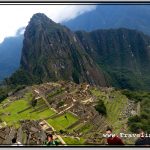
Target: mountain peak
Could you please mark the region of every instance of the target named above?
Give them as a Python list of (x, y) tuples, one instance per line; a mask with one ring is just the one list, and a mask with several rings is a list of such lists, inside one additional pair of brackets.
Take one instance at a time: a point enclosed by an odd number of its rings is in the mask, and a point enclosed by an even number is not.
[(41, 23), (45, 24), (43, 23), (56, 23), (49, 18), (43, 13), (37, 13), (33, 15), (30, 21), (30, 23), (34, 23), (38, 24), (39, 23), (40, 24)]
[(31, 19), (44, 19), (42, 18), (46, 19), (50, 19), (43, 13), (37, 13), (33, 14), (33, 15)]
[(34, 13), (32, 17), (44, 17), (42, 16), (46, 17), (44, 16), (48, 17), (43, 13), (35, 13), (35, 15)]

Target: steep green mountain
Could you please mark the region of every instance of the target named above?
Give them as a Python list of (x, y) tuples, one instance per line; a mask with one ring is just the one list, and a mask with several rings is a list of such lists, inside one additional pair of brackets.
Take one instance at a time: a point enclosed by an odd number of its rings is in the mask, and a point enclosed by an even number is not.
[(107, 84), (105, 79), (103, 73), (95, 62), (91, 58), (88, 54), (84, 49), (84, 48), (74, 33), (67, 28), (56, 23), (51, 20), (43, 14), (37, 12), (31, 19), (28, 26), (27, 26), (25, 31), (23, 45), (20, 70), (17, 71), (10, 79), (13, 84), (29, 84), (33, 82), (37, 82), (39, 83), (47, 81), (67, 80), (71, 80), (77, 83), (83, 82), (87, 82), (91, 84), (96, 85), (106, 86)]
[(33, 16), (30, 21), (27, 27), (25, 32), (22, 53), (20, 69), (8, 80), (7, 80), (9, 84), (25, 84), (40, 83), (50, 81), (66, 80), (70, 80), (76, 82), (76, 83), (87, 82), (93, 85), (108, 86), (112, 86), (120, 88), (127, 88), (133, 90), (137, 89), (148, 90), (150, 89), (150, 37), (146, 35), (141, 32), (135, 30), (123, 29), (125, 28), (120, 29), (98, 30), (90, 32), (79, 31), (74, 33), (64, 26), (55, 23), (43, 14), (38, 13)]
[(150, 69), (149, 71), (150, 65), (150, 37), (142, 33), (135, 30), (123, 29), (118, 29), (117, 30), (113, 29), (107, 30), (98, 30), (90, 32), (82, 32), (80, 31), (76, 32), (76, 34), (80, 40), (86, 51), (93, 59), (93, 60), (97, 62), (101, 68), (107, 72), (107, 75), (111, 82), (113, 86), (124, 88), (135, 89), (149, 89), (150, 81)]

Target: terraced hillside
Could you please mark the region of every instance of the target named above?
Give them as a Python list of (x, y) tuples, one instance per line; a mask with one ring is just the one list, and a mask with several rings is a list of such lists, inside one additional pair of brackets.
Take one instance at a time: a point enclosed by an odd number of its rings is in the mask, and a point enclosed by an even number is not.
[[(85, 83), (81, 84), (76, 84), (72, 82), (65, 82), (61, 81), (53, 84), (52, 82), (38, 85), (34, 85), (26, 88), (15, 93), (10, 93), (8, 97), (4, 101), (0, 103), (0, 117), (1, 121), (0, 126), (1, 130), (9, 129), (13, 128), (14, 132), (8, 134), (11, 134), (11, 137), (16, 136), (20, 137), (19, 140), (24, 144), (42, 144), (45, 138), (44, 134), (49, 133), (53, 133), (58, 138), (68, 145), (101, 144), (105, 144), (103, 134), (108, 126), (112, 126), (115, 132), (118, 133), (122, 131), (126, 132), (129, 130), (127, 124), (128, 118), (136, 114), (137, 110), (136, 111), (137, 106), (132, 102), (124, 95), (119, 91), (112, 88), (106, 88), (92, 87)], [(105, 116), (97, 111), (95, 106), (98, 104), (99, 100), (103, 101), (106, 108), (106, 114)], [(37, 134), (38, 130), (42, 131), (43, 135), (40, 142)], [(6, 142), (7, 138), (3, 138), (3, 144), (10, 144), (10, 140)], [(31, 132), (33, 136), (29, 136), (27, 131)], [(23, 126), (29, 122), (30, 125), (25, 127)], [(37, 124), (37, 127), (33, 125), (31, 126), (31, 124)]]

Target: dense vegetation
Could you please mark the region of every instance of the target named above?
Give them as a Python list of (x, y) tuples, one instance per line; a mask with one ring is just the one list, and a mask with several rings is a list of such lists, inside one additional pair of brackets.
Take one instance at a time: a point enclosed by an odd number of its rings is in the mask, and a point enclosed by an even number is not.
[(144, 78), (142, 77), (138, 74), (138, 73), (130, 71), (127, 70), (129, 69), (115, 69), (109, 68), (108, 70), (107, 68), (107, 73), (108, 73), (110, 77), (110, 81), (113, 87), (115, 87), (119, 89), (122, 88), (122, 89), (137, 90), (145, 90), (149, 89), (149, 86), (147, 86), (147, 81), (142, 79)]
[(140, 114), (129, 118), (128, 120), (128, 124), (130, 128), (130, 129), (132, 132), (136, 132), (137, 130), (137, 129), (141, 128), (145, 131), (149, 133), (150, 133), (150, 126), (149, 128), (150, 120), (150, 108), (149, 110), (150, 106), (150, 92), (135, 91), (131, 91), (125, 90), (122, 92), (130, 99), (134, 100), (136, 102), (140, 102)]
[(122, 90), (122, 94), (126, 95), (129, 99), (136, 101), (134, 102), (142, 101), (146, 99), (150, 99), (150, 92), (138, 91)]
[(1, 85), (0, 88), (0, 103), (4, 100), (10, 95), (11, 95), (16, 92), (26, 87), (24, 86), (26, 85)]
[(99, 99), (97, 105), (95, 107), (96, 110), (101, 114), (105, 116), (107, 115), (107, 112), (106, 107), (104, 103), (101, 99)]
[(149, 36), (145, 35), (141, 32), (139, 32), (135, 30), (131, 30), (123, 28), (121, 29), (98, 30), (94, 31), (88, 32), (85, 32), (77, 31), (76, 34), (82, 43), (86, 51), (93, 59), (105, 73), (106, 78), (109, 82), (111, 86), (124, 89), (137, 90), (149, 90), (150, 88), (150, 69), (149, 71), (150, 66), (149, 49), (150, 40)]
[(8, 89), (5, 87), (0, 87), (0, 102), (4, 100), (6, 97), (7, 99), (8, 93)]
[(31, 85), (33, 83), (38, 83), (38, 80), (37, 82), (36, 77), (31, 76), (28, 72), (22, 69), (17, 70), (14, 74), (13, 72), (13, 74), (10, 78), (6, 78), (5, 81), (7, 84), (8, 85), (14, 86), (17, 85)]

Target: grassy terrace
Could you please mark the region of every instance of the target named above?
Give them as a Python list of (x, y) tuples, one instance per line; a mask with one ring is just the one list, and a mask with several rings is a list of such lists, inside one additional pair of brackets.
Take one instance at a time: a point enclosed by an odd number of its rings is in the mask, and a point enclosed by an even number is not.
[[(19, 120), (37, 120), (46, 118), (51, 116), (56, 113), (51, 109), (49, 109), (43, 100), (44, 99), (38, 99), (36, 106), (34, 108), (31, 106), (31, 102), (32, 98), (33, 98), (31, 93), (26, 93), (25, 97), (21, 99), (11, 102), (7, 99), (3, 101), (0, 105), (0, 118), (4, 121), (9, 125), (14, 125), (15, 127), (19, 127)], [(49, 124), (53, 126), (57, 131), (62, 130), (64, 130), (69, 126), (78, 120), (78, 118), (72, 114), (71, 113), (67, 113), (63, 115), (55, 118), (53, 119), (49, 119), (47, 120)], [(8, 104), (8, 106), (4, 107), (6, 108), (1, 107), (5, 105), (6, 104)]]
[(112, 125), (113, 125), (114, 128), (116, 132), (120, 132), (119, 131), (122, 127), (127, 121), (128, 120), (125, 120), (121, 122), (119, 120), (119, 116), (122, 111), (127, 105), (128, 100), (126, 96), (124, 95), (119, 91), (110, 91), (112, 92), (105, 94), (107, 93), (100, 91), (102, 90), (96, 89), (92, 89), (91, 91), (94, 96), (95, 94), (95, 96), (100, 98), (104, 103), (106, 107), (107, 111), (107, 121)]
[(79, 131), (80, 132), (85, 133), (92, 129), (93, 126), (91, 124), (87, 123), (81, 123), (79, 124), (73, 128), (72, 128), (68, 131), (73, 132), (75, 129), (75, 131)]
[[(55, 118), (53, 119), (49, 119), (46, 121), (56, 129), (54, 130), (61, 131), (59, 130), (64, 130), (69, 126), (77, 121), (79, 119), (77, 117), (70, 113), (67, 113), (63, 115)], [(66, 115), (67, 118), (65, 118)]]
[[(119, 115), (124, 108), (127, 104), (128, 99), (127, 98), (126, 96), (122, 95), (120, 91), (112, 91), (111, 93), (107, 94), (106, 94), (103, 92), (97, 89), (93, 89), (92, 92), (95, 96), (101, 98), (99, 99), (103, 100), (107, 110), (107, 118), (110, 122), (114, 123), (118, 120), (119, 116)], [(110, 99), (109, 96), (112, 97), (114, 97)]]
[(91, 128), (92, 130), (92, 125), (90, 124), (86, 124), (82, 126), (81, 126), (79, 130), (80, 132), (85, 133), (89, 131)]
[(82, 138), (78, 139), (71, 137), (63, 137), (63, 140), (69, 145), (79, 145), (79, 146), (84, 144), (85, 143), (85, 139)]
[[(32, 96), (29, 92), (28, 95), (27, 93), (24, 99), (21, 99), (13, 102), (7, 106), (7, 107), (3, 109), (2, 106), (4, 103), (8, 103), (8, 101), (7, 99), (0, 104), (1, 109), (0, 110), (0, 118), (4, 121), (9, 125), (15, 125), (17, 128), (19, 125), (19, 120), (24, 120), (28, 119), (35, 120), (44, 119), (42, 118), (48, 117), (54, 114), (55, 112), (47, 107), (45, 105), (45, 107), (41, 112), (40, 106), (39, 108), (38, 103), (43, 103), (41, 102), (44, 100), (40, 99), (37, 103), (37, 107), (36, 105), (35, 108), (31, 107), (30, 100), (31, 102)], [(19, 112), (21, 113), (18, 113)]]

